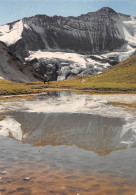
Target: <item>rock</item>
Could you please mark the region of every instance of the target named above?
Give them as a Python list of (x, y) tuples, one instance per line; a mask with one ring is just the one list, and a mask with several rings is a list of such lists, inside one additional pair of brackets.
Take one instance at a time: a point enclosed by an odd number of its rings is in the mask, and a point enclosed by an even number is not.
[(2, 171), (4, 172), (0, 172), (0, 174), (4, 175), (7, 174), (7, 171)]
[(32, 67), (27, 64), (24, 64), (21, 62), (9, 52), (9, 48), (3, 43), (0, 40), (0, 77), (2, 77), (4, 79), (17, 82), (26, 82), (35, 81), (37, 80), (34, 74), (34, 71)]
[(17, 191), (24, 191), (26, 189), (24, 187), (20, 187), (15, 190)]
[(31, 178), (29, 177), (25, 177), (23, 180), (29, 181)]
[(5, 189), (0, 189), (0, 192), (5, 192), (7, 190)]

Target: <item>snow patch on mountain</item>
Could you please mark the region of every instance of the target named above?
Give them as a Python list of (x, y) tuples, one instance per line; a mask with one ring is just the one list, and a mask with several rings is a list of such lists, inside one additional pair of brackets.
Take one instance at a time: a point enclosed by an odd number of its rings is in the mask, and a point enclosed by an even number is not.
[(114, 19), (115, 23), (115, 25), (117, 28), (119, 33), (118, 34), (118, 38), (122, 39), (123, 38), (126, 42), (128, 47), (129, 45), (130, 47), (133, 48), (136, 46), (136, 18), (131, 16), (127, 17), (126, 18), (123, 14), (123, 16), (119, 14), (119, 17)]
[(33, 59), (35, 58), (39, 59), (43, 58), (48, 59), (58, 59), (67, 60), (75, 63), (75, 66), (77, 63), (80, 67), (85, 68), (86, 68), (86, 61), (84, 56), (76, 53), (72, 53), (58, 52), (52, 52), (40, 51), (41, 50), (34, 52), (30, 51), (30, 56), (27, 58), (25, 59), (28, 60), (28, 61)]
[(129, 45), (133, 47), (135, 47), (136, 45), (136, 19), (133, 17), (132, 16), (130, 21), (124, 21), (123, 24), (124, 24), (123, 27), (125, 38), (128, 42)]
[(31, 29), (25, 22), (24, 24), (24, 28), (29, 29)]
[(23, 23), (21, 19), (20, 21), (15, 23), (11, 26), (10, 25), (6, 25), (0, 26), (0, 41), (1, 41), (7, 44), (8, 46), (13, 44), (15, 43), (23, 37), (21, 36), (23, 31)]
[(136, 49), (133, 48), (129, 46), (125, 49), (129, 51), (123, 52), (115, 52), (117, 51), (113, 52), (112, 52), (101, 55), (102, 56), (105, 58), (107, 58), (118, 57), (118, 61), (121, 62), (124, 60), (125, 60), (132, 56), (136, 51)]

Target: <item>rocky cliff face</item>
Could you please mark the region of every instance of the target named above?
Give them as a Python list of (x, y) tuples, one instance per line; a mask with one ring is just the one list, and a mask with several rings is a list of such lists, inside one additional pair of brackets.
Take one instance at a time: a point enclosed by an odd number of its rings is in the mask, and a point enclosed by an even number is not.
[(8, 48), (4, 43), (0, 42), (0, 78), (1, 78), (13, 81), (19, 82), (23, 82), (36, 81), (36, 79), (34, 73), (34, 72), (31, 66), (27, 64), (26, 65), (22, 63), (15, 57), (10, 53)]
[[(76, 17), (63, 17), (59, 16), (49, 17), (45, 15), (37, 15), (33, 17), (27, 18), (4, 26), (0, 28), (0, 32), (1, 38), (4, 41), (10, 46), (10, 50), (16, 55), (25, 57), (28, 55), (28, 51), (33, 50), (49, 49), (50, 48), (55, 49), (72, 50), (80, 52), (93, 52), (93, 53), (105, 51), (113, 51), (114, 49), (118, 49), (122, 47), (126, 41), (124, 36), (123, 27), (123, 21), (131, 21), (131, 17), (126, 15), (119, 14), (110, 8), (103, 8), (95, 12), (90, 13)], [(6, 32), (10, 32), (11, 36), (13, 36), (13, 29), (18, 35), (18, 39), (12, 41), (6, 40)], [(2, 31), (4, 27), (4, 32)], [(9, 31), (7, 29), (5, 28), (9, 28)]]
[[(37, 15), (29, 18), (25, 18), (19, 21), (5, 25), (0, 27), (0, 39), (8, 45), (10, 50), (12, 54), (23, 60), (30, 55), (30, 51), (44, 50), (45, 51), (55, 51), (72, 52), (70, 51), (85, 54), (103, 54), (109, 52), (118, 52), (118, 55), (111, 55), (111, 57), (119, 58), (112, 64), (119, 62), (133, 54), (135, 52), (136, 42), (136, 19), (130, 16), (121, 14), (116, 12), (110, 8), (106, 7), (101, 9), (96, 12), (92, 12), (78, 17), (67, 17), (55, 16), (51, 17), (44, 15)], [(55, 77), (56, 79), (58, 74), (55, 71)], [(121, 52), (126, 52), (126, 54), (122, 54)]]

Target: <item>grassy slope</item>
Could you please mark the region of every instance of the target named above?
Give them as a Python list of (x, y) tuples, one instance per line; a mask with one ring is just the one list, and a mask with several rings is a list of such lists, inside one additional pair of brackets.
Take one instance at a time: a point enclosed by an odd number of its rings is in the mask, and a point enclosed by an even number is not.
[(83, 76), (78, 76), (68, 80), (62, 81), (50, 82), (50, 84), (44, 84), (40, 82), (23, 84), (15, 83), (8, 81), (0, 79), (0, 95), (21, 94), (29, 94), (37, 92), (35, 89), (40, 88), (50, 87), (51, 88), (67, 88), (72, 89), (87, 90), (91, 90), (103, 92), (116, 91), (123, 91), (128, 92), (135, 91), (136, 93), (136, 55), (134, 55), (134, 56), (111, 68), (105, 72), (101, 74), (94, 76), (87, 76), (81, 77)]
[(100, 90), (106, 91), (110, 90), (115, 91), (113, 90), (122, 91), (136, 91), (136, 55), (135, 55), (130, 58), (126, 60), (111, 68), (105, 72), (101, 74), (94, 76), (87, 76), (82, 78), (82, 76), (78, 76), (69, 80), (56, 82), (52, 82), (50, 86), (51, 87), (74, 88), (72, 89), (85, 89)]

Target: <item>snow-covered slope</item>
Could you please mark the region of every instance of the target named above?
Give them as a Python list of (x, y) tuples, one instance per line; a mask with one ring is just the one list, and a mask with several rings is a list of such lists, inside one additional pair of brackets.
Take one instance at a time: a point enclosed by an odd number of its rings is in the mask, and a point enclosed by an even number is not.
[(131, 46), (134, 47), (132, 46), (136, 47), (136, 18), (132, 17), (131, 16), (131, 20), (127, 21), (123, 21), (123, 28), (125, 40), (129, 43), (127, 44)]
[(1, 41), (6, 43), (8, 46), (11, 45), (12, 45), (22, 38), (23, 26), (23, 22), (21, 19), (20, 21), (13, 23), (15, 24), (9, 25), (8, 24), (6, 25), (0, 26), (0, 39)]

